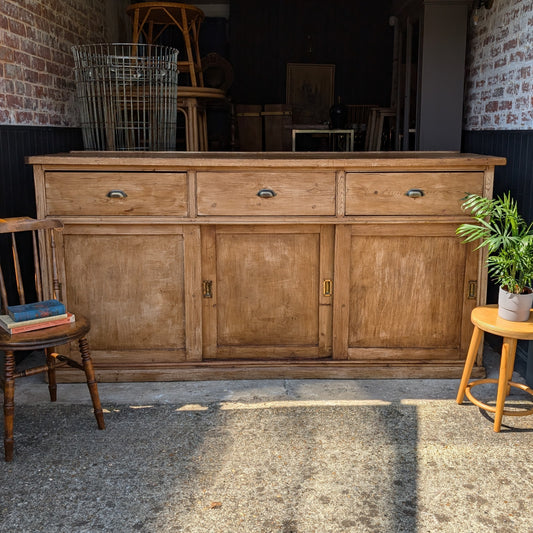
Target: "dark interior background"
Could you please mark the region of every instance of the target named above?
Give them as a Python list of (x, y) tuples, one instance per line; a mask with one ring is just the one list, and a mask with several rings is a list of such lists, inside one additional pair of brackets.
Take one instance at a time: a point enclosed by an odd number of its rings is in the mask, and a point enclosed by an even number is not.
[(234, 72), (234, 82), (230, 91), (233, 102), (240, 104), (272, 104), (285, 102), (286, 76), (286, 63), (319, 63), (335, 64), (335, 96), (348, 104), (376, 104), (386, 106), (390, 104), (393, 40), (393, 28), (388, 24), (392, 9), (390, 0), (376, 0), (369, 2), (349, 0), (268, 0), (232, 0), (230, 6), (228, 61), (232, 64)]

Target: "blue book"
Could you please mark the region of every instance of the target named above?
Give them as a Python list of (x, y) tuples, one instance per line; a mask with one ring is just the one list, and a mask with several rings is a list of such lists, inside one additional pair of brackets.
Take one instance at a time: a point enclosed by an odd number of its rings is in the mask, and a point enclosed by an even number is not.
[(64, 314), (66, 311), (64, 304), (56, 300), (47, 300), (38, 302), (13, 306), (8, 306), (7, 310), (10, 317), (16, 322)]

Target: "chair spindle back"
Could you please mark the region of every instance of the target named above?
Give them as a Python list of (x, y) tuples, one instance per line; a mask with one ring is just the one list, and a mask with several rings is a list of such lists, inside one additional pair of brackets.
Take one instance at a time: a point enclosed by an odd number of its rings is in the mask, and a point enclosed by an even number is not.
[[(3, 258), (0, 264), (0, 282), (1, 314), (6, 314), (9, 303), (7, 282), (10, 274), (13, 276), (19, 301), (10, 303), (27, 304), (28, 291), (25, 290), (24, 277), (24, 270), (21, 264), (29, 253), (25, 248), (21, 240), (17, 238), (18, 234), (24, 233), (31, 236), (31, 250), (33, 261), (33, 272), (34, 290), (38, 301), (45, 299), (44, 295), (43, 272), (41, 261), (48, 261), (48, 265), (51, 275), (50, 288), (53, 293), (50, 297), (59, 298), (60, 285), (58, 277), (58, 271), (55, 250), (54, 230), (61, 229), (64, 225), (58, 220), (54, 219), (38, 220), (26, 217), (0, 219), (0, 234), (11, 234), (11, 261)], [(40, 248), (39, 242), (49, 245)], [(39, 232), (43, 238), (39, 241)]]

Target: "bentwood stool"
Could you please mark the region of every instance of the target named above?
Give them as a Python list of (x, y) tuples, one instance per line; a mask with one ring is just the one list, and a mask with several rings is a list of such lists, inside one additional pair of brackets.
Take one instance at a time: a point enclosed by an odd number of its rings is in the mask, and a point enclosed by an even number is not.
[(177, 107), (178, 111), (184, 114), (185, 119), (186, 147), (187, 151), (208, 151), (208, 137), (207, 124), (206, 103), (212, 100), (220, 99), (225, 99), (225, 92), (219, 89), (204, 87), (189, 87), (185, 86), (178, 89)]
[[(41, 373), (48, 373), (48, 385), (51, 402), (56, 400), (56, 385), (55, 368), (65, 365), (84, 371), (98, 428), (104, 430), (105, 424), (87, 339), (90, 328), (89, 320), (76, 312), (75, 322), (32, 331), (10, 334), (0, 328), (0, 350), (5, 353), (4, 376), (0, 380), (0, 385), (4, 391), (4, 438), (5, 460), (10, 462), (13, 457), (14, 442), (13, 435), (15, 388), (15, 379)], [(62, 229), (63, 225), (61, 221), (53, 219), (38, 220), (25, 217), (0, 219), (0, 248), (2, 252), (2, 261), (0, 265), (0, 314), (7, 314), (8, 294), (17, 295), (16, 301), (10, 303), (19, 304), (53, 298), (61, 299), (61, 288), (58, 277), (58, 263), (56, 257), (56, 233)], [(44, 350), (45, 364), (18, 371), (16, 367), (15, 352)], [(55, 347), (65, 345), (72, 342), (77, 342), (80, 355), (80, 361), (56, 353)], [(28, 261), (32, 265), (28, 268), (24, 268)]]
[(163, 2), (154, 1), (136, 3), (129, 6), (126, 11), (132, 18), (133, 33), (132, 42), (137, 44), (142, 36), (147, 44), (155, 44), (166, 29), (170, 26), (178, 28), (183, 37), (185, 46), (185, 59), (177, 62), (179, 67), (184, 67), (190, 78), (190, 86), (195, 87), (204, 87), (203, 74), (198, 42), (200, 26), (204, 19), (204, 14), (202, 10), (192, 5), (173, 2)]
[[(533, 312), (527, 322), (518, 322), (508, 321), (499, 317), (497, 305), (488, 305), (475, 308), (471, 314), (471, 320), (474, 325), (474, 329), (462, 377), (457, 396), (457, 403), (462, 404), (465, 394), (473, 404), (495, 414), (494, 423), (494, 432), (500, 432), (503, 415), (510, 416), (523, 416), (533, 414), (533, 410), (505, 410), (505, 399), (512, 386), (533, 395), (533, 389), (525, 385), (511, 381), (513, 370), (517, 343), (517, 339), (526, 340), (533, 340)], [(499, 376), (498, 380), (491, 378), (469, 381), (472, 370), (482, 338), (482, 332), (486, 332), (503, 337)], [(496, 407), (490, 406), (476, 399), (471, 392), (472, 387), (487, 383), (498, 383), (496, 403)]]

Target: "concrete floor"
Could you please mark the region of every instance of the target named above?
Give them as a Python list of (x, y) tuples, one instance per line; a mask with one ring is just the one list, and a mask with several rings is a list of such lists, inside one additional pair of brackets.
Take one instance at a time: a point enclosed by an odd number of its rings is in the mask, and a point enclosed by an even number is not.
[[(341, 401), (345, 400), (364, 401), (375, 400), (389, 402), (408, 400), (455, 400), (457, 393), (458, 380), (452, 379), (380, 380), (289, 380), (280, 379), (276, 380), (232, 380), (210, 381), (160, 382), (99, 383), (99, 392), (102, 403), (119, 404), (174, 404), (181, 403), (210, 404), (214, 402), (231, 401), (257, 402), (268, 401)], [(42, 374), (16, 381), (16, 404), (34, 405), (49, 402), (49, 393)], [(58, 384), (58, 403), (73, 404), (91, 404), (85, 384)], [(487, 344), (484, 349), (484, 364), (488, 377), (497, 378), (499, 371), (499, 355)], [(40, 354), (36, 353), (19, 364), (19, 369), (41, 363)], [(515, 381), (524, 383), (524, 379), (516, 373), (512, 376)], [(490, 398), (490, 387), (486, 391)]]
[[(530, 458), (533, 435), (533, 417), (505, 417), (501, 434), (492, 432), (492, 416), (467, 402), (459, 407), (455, 402), (458, 380), (285, 380), (103, 384), (98, 385), (107, 423), (106, 431), (97, 431), (85, 384), (59, 384), (57, 404), (51, 404), (41, 375), (16, 381), (15, 456), (12, 463), (1, 463), (0, 531), (128, 532), (133, 531), (160, 532), (284, 533), (367, 532), (533, 532), (533, 463)], [(486, 346), (486, 363), (489, 375), (497, 374), (498, 357)], [(531, 403), (520, 390), (507, 400), (520, 408)], [(493, 386), (479, 387), (480, 400), (495, 397)]]

